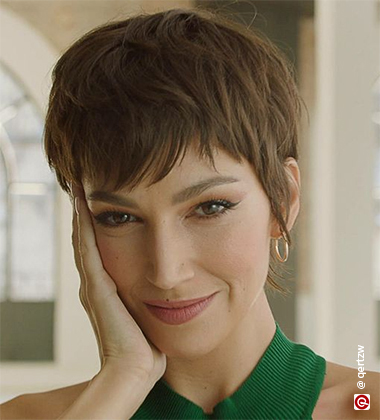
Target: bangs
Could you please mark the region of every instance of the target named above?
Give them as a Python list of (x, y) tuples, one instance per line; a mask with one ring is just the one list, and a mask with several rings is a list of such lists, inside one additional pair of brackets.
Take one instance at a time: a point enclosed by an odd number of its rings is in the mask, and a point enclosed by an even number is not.
[[(166, 106), (152, 110), (145, 108), (135, 115), (128, 115), (124, 117), (116, 118), (112, 109), (97, 115), (87, 113), (86, 117), (80, 116), (81, 130), (77, 122), (72, 123), (76, 130), (70, 137), (85, 138), (86, 142), (74, 140), (72, 154), (78, 157), (76, 161), (74, 179), (85, 179), (94, 185), (113, 191), (125, 188), (132, 191), (136, 186), (149, 180), (149, 186), (162, 180), (173, 168), (177, 163), (181, 163), (190, 147), (195, 150), (200, 160), (205, 160), (217, 171), (214, 160), (214, 150), (221, 148), (240, 163), (243, 158), (227, 145), (231, 145), (230, 134), (223, 126), (219, 127), (213, 122), (207, 122), (198, 115), (186, 115), (177, 108)], [(225, 139), (224, 144), (220, 139)]]
[[(115, 190), (123, 186), (132, 188), (150, 177), (156, 183), (167, 175), (179, 159), (183, 159), (189, 145), (196, 145), (200, 159), (208, 159), (215, 169), (212, 150), (219, 147), (238, 161), (244, 156), (253, 163), (253, 156), (259, 156), (258, 146), (260, 135), (252, 130), (252, 126), (260, 128), (259, 120), (264, 121), (264, 107), (262, 90), (253, 79), (247, 79), (238, 64), (219, 52), (209, 56), (210, 48), (185, 37), (167, 48), (157, 41), (120, 41), (116, 24), (113, 28), (117, 42), (112, 43), (108, 38), (99, 36), (96, 43), (97, 59), (93, 58), (94, 47), (92, 37), (88, 36), (72, 47), (70, 61), (63, 55), (54, 69), (53, 84), (47, 127), (58, 127), (65, 138), (46, 132), (47, 149), (66, 147), (65, 152), (53, 154), (67, 160), (57, 165), (64, 169), (61, 173), (63, 178), (76, 180), (87, 179), (93, 183), (104, 185), (113, 183), (111, 188)], [(191, 47), (193, 60), (189, 60), (186, 44)], [(256, 98), (256, 107), (252, 115), (252, 97)], [(71, 77), (74, 69), (78, 69), (75, 77)], [(56, 123), (49, 122), (56, 117)], [(48, 157), (53, 155), (47, 150)]]

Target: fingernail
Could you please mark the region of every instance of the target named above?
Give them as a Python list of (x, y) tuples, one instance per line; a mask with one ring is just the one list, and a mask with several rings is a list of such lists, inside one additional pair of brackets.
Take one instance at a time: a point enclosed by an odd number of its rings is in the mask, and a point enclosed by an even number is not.
[(79, 197), (75, 197), (74, 204), (75, 211), (78, 216), (79, 214)]

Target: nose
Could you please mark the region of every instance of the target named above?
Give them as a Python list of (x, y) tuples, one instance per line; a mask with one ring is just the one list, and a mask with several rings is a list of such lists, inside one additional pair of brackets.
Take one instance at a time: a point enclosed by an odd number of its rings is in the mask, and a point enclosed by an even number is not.
[(194, 277), (194, 272), (190, 265), (191, 257), (191, 250), (186, 239), (181, 229), (170, 227), (163, 223), (158, 227), (150, 232), (148, 249), (149, 267), (147, 275), (147, 279), (158, 288), (169, 290), (176, 287), (180, 284)]

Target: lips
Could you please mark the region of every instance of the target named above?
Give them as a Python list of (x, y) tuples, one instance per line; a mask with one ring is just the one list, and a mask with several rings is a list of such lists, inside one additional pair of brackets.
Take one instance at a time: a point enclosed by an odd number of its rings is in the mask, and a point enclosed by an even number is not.
[(217, 292), (216, 292), (211, 295), (209, 295), (199, 298), (188, 300), (183, 300), (171, 302), (160, 300), (154, 300), (144, 301), (144, 303), (152, 306), (171, 309), (183, 308), (189, 306), (190, 306), (209, 298)]
[(188, 303), (195, 300), (180, 301), (170, 303), (162, 301), (155, 301), (156, 303), (168, 305), (183, 305), (177, 308), (171, 307), (171, 308), (155, 306), (145, 302), (147, 308), (152, 315), (164, 323), (172, 325), (178, 325), (183, 324), (190, 321), (195, 318), (203, 312), (210, 306), (217, 292), (205, 298), (195, 299), (196, 302), (186, 306), (182, 306), (186, 303), (187, 305)]

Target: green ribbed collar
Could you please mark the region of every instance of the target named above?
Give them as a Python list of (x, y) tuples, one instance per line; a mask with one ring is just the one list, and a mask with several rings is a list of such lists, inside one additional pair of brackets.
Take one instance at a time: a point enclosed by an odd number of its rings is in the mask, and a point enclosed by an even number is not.
[(310, 419), (322, 387), (326, 370), (326, 362), (324, 358), (314, 353), (309, 347), (289, 340), (276, 321), (276, 331), (268, 347), (248, 378), (236, 392), (216, 405), (212, 414), (205, 414), (202, 408), (176, 392), (161, 378), (156, 384), (132, 419), (258, 419)]

